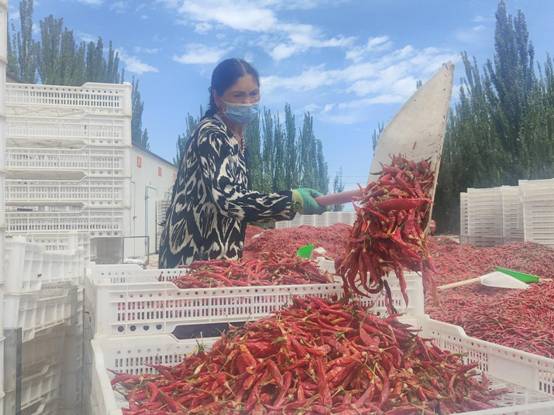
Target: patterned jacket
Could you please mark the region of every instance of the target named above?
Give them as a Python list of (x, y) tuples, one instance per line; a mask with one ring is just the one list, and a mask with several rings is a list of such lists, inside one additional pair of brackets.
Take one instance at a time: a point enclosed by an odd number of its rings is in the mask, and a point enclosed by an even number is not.
[(188, 264), (195, 260), (202, 259), (239, 258), (242, 254), (246, 225), (250, 222), (270, 219), (279, 220), (291, 220), (294, 216), (291, 191), (286, 191), (267, 194), (249, 190), (249, 185), (244, 152), (238, 141), (220, 118), (216, 115), (201, 120), (188, 143), (180, 165), (160, 242), (159, 268), (170, 268)]

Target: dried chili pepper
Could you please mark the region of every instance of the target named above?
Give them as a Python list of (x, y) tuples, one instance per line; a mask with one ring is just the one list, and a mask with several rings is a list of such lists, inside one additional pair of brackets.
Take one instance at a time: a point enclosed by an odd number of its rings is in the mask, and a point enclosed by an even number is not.
[[(490, 391), (487, 379), (478, 379), (473, 365), (464, 364), (463, 356), (442, 351), (429, 341), (418, 337), (416, 332), (393, 317), (382, 319), (369, 313), (358, 303), (334, 303), (312, 298), (297, 298), (292, 306), (266, 318), (229, 331), (208, 351), (186, 357), (181, 363), (158, 374), (137, 376), (133, 375), (115, 375), (114, 387), (123, 391), (129, 401), (129, 409), (124, 411), (125, 415), (152, 414), (286, 414), (300, 413), (309, 414), (391, 414), (434, 413), (440, 408), (441, 414), (450, 414), (467, 410), (494, 406), (494, 400), (502, 391)], [(322, 333), (322, 324), (335, 320), (334, 342)], [(264, 358), (253, 356), (249, 350), (263, 350)], [(263, 344), (272, 344), (276, 348), (268, 350)]]
[(424, 287), (433, 288), (431, 276), (424, 271), (431, 266), (423, 229), (425, 224), (430, 220), (431, 194), (433, 183), (433, 172), (426, 160), (416, 163), (398, 155), (392, 157), (392, 164), (382, 166), (382, 172), (377, 181), (369, 183), (363, 190), (362, 195), (355, 205), (357, 217), (350, 234), (345, 254), (335, 260), (337, 272), (343, 277), (343, 286), (347, 294), (354, 293), (361, 295), (373, 294), (384, 289), (387, 308), (391, 313), (395, 313), (387, 275), (392, 272), (397, 275), (406, 304), (408, 300), (403, 273), (405, 269), (423, 272)]

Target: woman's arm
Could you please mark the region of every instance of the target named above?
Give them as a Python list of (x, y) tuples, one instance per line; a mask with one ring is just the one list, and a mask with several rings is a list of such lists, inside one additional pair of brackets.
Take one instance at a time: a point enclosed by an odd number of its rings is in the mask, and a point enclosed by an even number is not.
[(224, 132), (211, 129), (200, 134), (198, 138), (197, 149), (206, 191), (211, 195), (212, 199), (222, 214), (243, 221), (251, 222), (263, 219), (288, 220), (294, 218), (295, 212), (292, 208), (293, 203), (291, 191), (286, 191), (271, 193), (263, 193), (249, 190), (243, 185), (238, 183), (236, 179), (238, 166), (233, 159), (232, 145)]

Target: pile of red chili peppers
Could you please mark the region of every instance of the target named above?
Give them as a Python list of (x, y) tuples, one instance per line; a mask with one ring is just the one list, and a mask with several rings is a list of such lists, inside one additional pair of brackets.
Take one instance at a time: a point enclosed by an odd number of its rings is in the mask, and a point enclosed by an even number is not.
[(474, 365), (464, 365), (460, 355), (442, 351), (393, 317), (383, 319), (368, 313), (356, 303), (330, 303), (317, 298), (297, 298), (293, 306), (272, 316), (229, 331), (208, 352), (202, 351), (188, 357), (175, 367), (155, 366), (159, 374), (140, 375), (116, 374), (112, 381), (113, 387), (125, 393), (130, 407), (124, 410), (124, 415), (207, 414), (379, 414), (394, 415), (423, 414), (447, 414), (493, 407), (492, 400), (505, 390), (491, 391), (486, 378), (477, 376)]
[(431, 275), (427, 272), (430, 266), (424, 228), (429, 221), (430, 210), (432, 202), (430, 197), (434, 182), (434, 176), (429, 162), (425, 160), (416, 163), (401, 156), (393, 156), (391, 165), (383, 165), (381, 174), (377, 181), (369, 183), (355, 206), (357, 214), (357, 218), (350, 235), (345, 255), (336, 259), (336, 270), (343, 278), (343, 284), (346, 292), (352, 292), (362, 295), (375, 294), (385, 288), (388, 309), (393, 312), (391, 293), (386, 277), (389, 272), (394, 272), (399, 282), (405, 302), (408, 303), (406, 284), (403, 273), (404, 269), (423, 272), (425, 288), (432, 287)]
[[(548, 357), (554, 358), (554, 282), (544, 282), (540, 284), (533, 284), (526, 290), (515, 290), (497, 289), (477, 284), (441, 291), (439, 305), (427, 298), (426, 311), (435, 319), (444, 321), (463, 327), (467, 334), (481, 339)], [(554, 278), (554, 250), (545, 246), (531, 243), (513, 243), (492, 247), (476, 247), (469, 245), (461, 245), (450, 239), (442, 237), (434, 237), (429, 239), (429, 247), (436, 270), (435, 279), (439, 285), (471, 278), (493, 271), (496, 265), (513, 269), (547, 278)]]
[(274, 229), (270, 229), (264, 230), (254, 226), (247, 226), (246, 235), (243, 254), (245, 258), (255, 258), (264, 252), (278, 252), (284, 255), (295, 256), (298, 248), (307, 244), (313, 243), (318, 247), (324, 248), (326, 252), (324, 256), (334, 260), (338, 255), (343, 253), (345, 248), (345, 242), (350, 234), (351, 226), (346, 224), (338, 223), (331, 226), (325, 227), (316, 227), (305, 225), (292, 228)]
[(293, 256), (285, 256), (272, 253), (266, 253), (254, 258), (237, 260), (220, 260), (196, 261), (187, 266), (187, 272), (173, 281), (179, 288), (199, 288), (245, 286), (268, 285), (286, 285), (328, 283), (333, 282), (333, 276), (321, 271), (316, 263)]

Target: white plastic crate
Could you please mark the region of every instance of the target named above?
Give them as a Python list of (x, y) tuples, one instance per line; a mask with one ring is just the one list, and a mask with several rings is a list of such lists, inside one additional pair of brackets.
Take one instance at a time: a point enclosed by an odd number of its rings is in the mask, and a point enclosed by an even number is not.
[(84, 262), (83, 260), (85, 255), (84, 250), (80, 248), (74, 251), (68, 251), (46, 252), (44, 253), (42, 282), (60, 282), (67, 281), (76, 284), (80, 284), (84, 275)]
[(47, 252), (42, 245), (27, 242), (22, 237), (8, 238), (2, 264), (5, 276), (5, 291), (12, 294), (40, 290), (42, 284), (47, 283), (68, 281), (77, 284), (81, 282), (85, 272), (84, 264), (85, 252), (81, 248), (71, 251), (59, 251)]
[(2, 415), (6, 412), (4, 412), (5, 382), (4, 384), (5, 377), (4, 368), (5, 350), (5, 344), (6, 342), (4, 337), (0, 337), (0, 415)]
[(6, 152), (6, 169), (11, 172), (31, 172), (38, 175), (51, 174), (61, 175), (78, 173), (91, 177), (130, 177), (130, 149), (114, 147), (97, 148), (90, 146), (74, 149), (45, 147), (39, 148), (9, 147)]
[(541, 180), (519, 181), (520, 195), (523, 206), (523, 228), (525, 241), (535, 242), (549, 246), (554, 247), (554, 179)]
[(5, 234), (4, 230), (0, 228), (0, 259), (2, 262), (0, 265), (0, 284), (1, 285), (3, 290), (3, 286), (5, 279), (5, 269), (4, 269), (6, 264), (5, 255)]
[(64, 355), (64, 346), (66, 338), (66, 327), (62, 326), (58, 326), (49, 330), (45, 330), (37, 334), (33, 339), (22, 344), (21, 355), (21, 368), (23, 377), (29, 376), (47, 366), (61, 366), (64, 360), (70, 357)]
[(44, 246), (46, 252), (73, 251), (79, 248), (82, 248), (89, 243), (89, 239), (88, 235), (84, 233), (69, 232), (62, 234), (36, 234), (26, 235), (26, 240), (31, 243), (36, 243)]
[(6, 204), (80, 204), (86, 207), (95, 208), (121, 208), (129, 206), (130, 181), (126, 179), (92, 178), (85, 178), (81, 180), (47, 180), (7, 179), (5, 185), (5, 192)]
[(117, 210), (111, 209), (98, 209), (94, 210), (86, 209), (81, 210), (53, 211), (6, 211), (6, 217), (7, 223), (6, 230), (11, 233), (18, 234), (41, 233), (53, 233), (58, 234), (65, 231), (74, 232), (85, 232), (89, 233), (91, 237), (110, 236), (121, 236), (125, 233), (124, 226), (126, 218), (130, 215), (127, 209), (121, 209)]
[(4, 172), (0, 170), (0, 229), (1, 229), (5, 228), (6, 224), (5, 211), (6, 213), (5, 200), (5, 179)]
[(494, 245), (503, 241), (503, 235), (502, 196), (500, 188), (494, 188), (479, 189), (467, 188), (467, 195), (465, 198), (467, 202), (467, 211), (468, 231), (467, 238), (470, 243), (477, 245)]
[(320, 227), (330, 226), (339, 223), (351, 225), (355, 222), (356, 216), (356, 212), (326, 212), (320, 215), (305, 215), (297, 214), (293, 220), (289, 221), (281, 221), (276, 223), (275, 226), (277, 229), (284, 228), (290, 228), (305, 225)]
[(75, 113), (118, 115), (131, 117), (131, 96), (132, 88), (130, 84), (118, 84), (86, 83), (79, 87), (32, 84), (6, 83), (6, 101), (8, 114), (27, 115), (34, 115), (42, 109), (47, 110), (51, 108), (70, 110)]
[(502, 207), (503, 229), (503, 235), (504, 241), (523, 241), (523, 205), (520, 199), (520, 193), (519, 186), (501, 186)]
[(35, 114), (26, 116), (11, 116), (7, 118), (7, 145), (19, 147), (42, 147), (46, 146), (55, 147), (63, 146), (64, 147), (79, 148), (83, 146), (122, 147), (131, 147), (131, 128), (129, 119), (113, 117), (84, 117), (74, 118), (70, 116), (53, 118), (47, 117), (40, 117)]
[(39, 332), (68, 322), (71, 316), (73, 298), (71, 294), (72, 288), (63, 287), (59, 288), (43, 288), (37, 292), (30, 292), (18, 294), (5, 294), (3, 303), (4, 313), (4, 327), (9, 328), (21, 328), (23, 342), (31, 341), (36, 335)]
[(61, 371), (59, 365), (46, 365), (41, 371), (27, 377), (23, 377), (21, 388), (21, 409), (24, 410), (36, 405), (47, 404), (59, 398), (59, 394), (61, 383)]
[(81, 412), (76, 412), (66, 413), (60, 412), (59, 406), (58, 395), (58, 391), (56, 390), (48, 394), (40, 401), (30, 406), (21, 412), (21, 415), (75, 415)]
[(467, 193), (463, 192), (460, 195), (460, 235), (461, 239), (469, 235), (468, 210), (467, 197)]
[(44, 249), (41, 245), (28, 243), (22, 237), (7, 239), (5, 243), (5, 251), (3, 259), (3, 266), (5, 278), (5, 288), (6, 292), (15, 294), (16, 293), (39, 290), (41, 286), (41, 278), (43, 270)]
[[(470, 412), (485, 415), (545, 415), (554, 413), (554, 360), (494, 344), (467, 336), (462, 328), (430, 319), (427, 315), (409, 320), (413, 325), (422, 329), (421, 337), (433, 339), (439, 347), (455, 352), (467, 353), (466, 362), (478, 363), (479, 367), (492, 381), (495, 386), (511, 388), (511, 392), (499, 398), (497, 403), (505, 408), (500, 409)], [(198, 345), (197, 340), (178, 340), (168, 335), (157, 336), (109, 337), (96, 338), (92, 342), (94, 361), (92, 371), (92, 389), (90, 401), (92, 414), (122, 415), (121, 409), (126, 403), (124, 399), (116, 395), (112, 389), (108, 369), (135, 374), (152, 372), (151, 364), (174, 365), (181, 362), (184, 356), (195, 351)], [(208, 347), (212, 345), (215, 339), (204, 339), (200, 341)]]
[[(324, 298), (341, 298), (344, 294), (342, 283), (298, 285), (236, 287), (191, 289), (179, 289), (170, 281), (187, 271), (180, 269), (153, 269), (143, 270), (137, 266), (97, 265), (93, 270), (93, 276), (85, 278), (85, 307), (92, 326), (93, 335), (119, 336), (123, 335), (171, 333), (178, 326), (187, 325), (245, 321), (257, 319), (291, 304), (293, 296), (318, 296)], [(390, 279), (393, 303), (399, 312), (405, 312), (411, 315), (419, 315), (424, 313), (424, 298), (421, 278), (415, 273), (406, 273), (408, 299), (410, 304), (406, 307), (396, 278)], [(376, 313), (387, 313), (383, 293), (370, 298), (360, 298), (361, 302), (369, 307)]]

